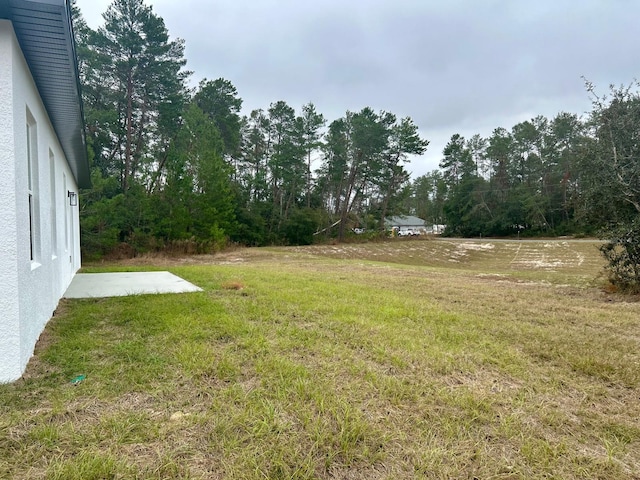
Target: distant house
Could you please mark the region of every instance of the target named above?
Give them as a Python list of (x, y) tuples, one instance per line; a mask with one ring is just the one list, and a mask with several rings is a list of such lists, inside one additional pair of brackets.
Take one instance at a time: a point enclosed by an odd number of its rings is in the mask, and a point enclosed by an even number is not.
[(388, 229), (396, 229), (398, 234), (402, 234), (406, 232), (413, 232), (417, 234), (424, 233), (426, 232), (426, 228), (425, 221), (415, 216), (394, 216), (385, 219), (385, 227)]
[(0, 0), (0, 313), (0, 382), (14, 381), (22, 375), (33, 352), (36, 342), (76, 272), (80, 268), (78, 188), (91, 186), (86, 151), (83, 118), (69, 0)]

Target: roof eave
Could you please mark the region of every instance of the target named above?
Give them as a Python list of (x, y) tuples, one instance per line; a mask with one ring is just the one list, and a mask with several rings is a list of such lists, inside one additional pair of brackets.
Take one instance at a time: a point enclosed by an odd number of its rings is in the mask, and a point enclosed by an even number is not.
[[(68, 0), (0, 0), (0, 17), (12, 21), (15, 33), (52, 124), (79, 188), (89, 188), (91, 183), (86, 144), (85, 125), (70, 4)], [(65, 67), (61, 68), (61, 62)]]

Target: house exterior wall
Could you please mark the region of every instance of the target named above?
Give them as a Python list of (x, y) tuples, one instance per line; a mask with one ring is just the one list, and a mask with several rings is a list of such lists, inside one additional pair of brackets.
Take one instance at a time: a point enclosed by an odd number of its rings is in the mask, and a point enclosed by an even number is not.
[(13, 125), (13, 106), (12, 75), (13, 47), (10, 39), (13, 33), (10, 22), (0, 20), (0, 173), (0, 222), (0, 302), (0, 356), (0, 380), (7, 381), (16, 378), (19, 373), (17, 361), (21, 354), (20, 343), (19, 310), (18, 299), (17, 249), (16, 184)]
[(417, 217), (411, 216), (395, 216), (390, 218), (385, 219), (385, 224), (386, 228), (391, 229), (395, 229), (399, 232), (422, 232), (426, 231), (425, 221)]
[[(0, 250), (0, 281), (2, 293), (0, 297), (0, 382), (12, 381), (20, 377), (33, 353), (36, 342), (80, 265), (78, 207), (70, 207), (67, 190), (78, 192), (77, 185), (50, 121), (14, 33), (11, 22), (0, 20), (0, 168), (3, 173), (0, 177)], [(29, 152), (31, 152), (31, 167), (29, 167)], [(29, 135), (27, 124), (31, 124)]]

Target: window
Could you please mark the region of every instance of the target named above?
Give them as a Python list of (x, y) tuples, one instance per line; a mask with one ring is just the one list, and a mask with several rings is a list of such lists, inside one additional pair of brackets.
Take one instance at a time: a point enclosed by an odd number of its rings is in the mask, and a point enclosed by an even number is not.
[(57, 238), (57, 217), (56, 198), (57, 200), (56, 185), (55, 154), (49, 149), (50, 177), (50, 209), (51, 231), (51, 246), (52, 258), (56, 258), (58, 253)]
[[(65, 252), (69, 252), (69, 235), (68, 212), (68, 202), (65, 201), (64, 206), (65, 204), (64, 213), (65, 211), (64, 218), (64, 226), (65, 248)], [(63, 173), (63, 192), (67, 192), (67, 181), (66, 174)]]
[(37, 131), (35, 119), (27, 108), (26, 140), (27, 154), (28, 184), (27, 189), (29, 216), (30, 252), (30, 260), (33, 262), (38, 262), (40, 255), (39, 223), (40, 218), (39, 211), (38, 186), (38, 166), (37, 143)]

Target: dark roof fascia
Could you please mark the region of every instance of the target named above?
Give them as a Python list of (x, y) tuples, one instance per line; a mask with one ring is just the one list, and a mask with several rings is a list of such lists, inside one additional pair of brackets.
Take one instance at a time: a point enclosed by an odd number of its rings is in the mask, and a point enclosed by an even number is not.
[(80, 188), (89, 188), (91, 184), (86, 142), (84, 116), (70, 4), (68, 0), (0, 0), (0, 19), (7, 19), (11, 21), (17, 38), (54, 129), (76, 180)]

